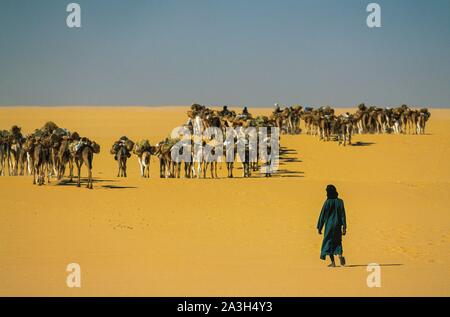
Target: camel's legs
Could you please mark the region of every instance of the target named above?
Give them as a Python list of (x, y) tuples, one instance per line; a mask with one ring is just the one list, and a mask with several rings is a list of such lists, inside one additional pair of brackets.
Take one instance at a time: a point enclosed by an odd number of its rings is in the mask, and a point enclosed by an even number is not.
[(69, 162), (69, 168), (70, 178), (70, 182), (74, 181), (73, 180), (73, 173), (74, 163), (72, 158), (70, 158), (68, 164)]
[[(48, 164), (46, 165), (47, 175), (47, 182), (50, 183), (51, 181), (52, 172), (53, 168), (53, 164), (51, 167), (50, 164)], [(45, 180), (45, 176), (44, 174), (44, 178)]]
[(39, 185), (43, 185), (45, 180), (45, 164), (40, 164), (39, 171)]
[(8, 175), (11, 176), (12, 176), (13, 171), (13, 167), (11, 155), (10, 150), (8, 150), (7, 159), (8, 157)]
[(208, 168), (209, 162), (205, 162), (203, 165), (203, 177), (206, 178), (207, 166)]
[(201, 177), (202, 169), (202, 164), (199, 160), (197, 163), (197, 178), (200, 178)]
[(80, 187), (81, 183), (81, 163), (80, 163), (77, 161), (76, 163), (78, 171), (78, 176), (77, 187)]
[(30, 154), (27, 151), (26, 156), (27, 156), (26, 160), (27, 158), (28, 172), (30, 176), (32, 173), (32, 168), (33, 166)]
[(52, 147), (50, 154), (52, 159), (52, 165), (53, 171), (55, 175), (58, 175), (58, 170), (59, 166), (57, 157), (56, 156), (55, 151)]
[(141, 177), (145, 177), (145, 167), (141, 158), (139, 157), (138, 156), (138, 161)]
[(34, 167), (33, 170), (33, 184), (36, 184), (36, 173), (37, 167)]
[(92, 169), (90, 168), (88, 168), (88, 183), (87, 188), (92, 189), (93, 189), (92, 178)]

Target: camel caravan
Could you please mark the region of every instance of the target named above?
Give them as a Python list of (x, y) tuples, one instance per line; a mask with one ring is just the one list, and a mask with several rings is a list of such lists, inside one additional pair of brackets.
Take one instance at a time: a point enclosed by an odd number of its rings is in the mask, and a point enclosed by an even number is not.
[[(315, 136), (324, 141), (337, 141), (339, 145), (352, 144), (352, 134), (425, 134), (426, 124), (431, 115), (427, 108), (413, 109), (405, 105), (394, 108), (367, 107), (363, 104), (358, 105), (356, 112), (337, 115), (331, 106), (323, 106), (319, 108), (296, 106), (282, 108), (277, 104), (269, 116), (254, 116), (244, 106), (240, 114), (224, 105), (220, 111), (198, 104), (193, 104), (187, 112), (187, 121), (172, 131), (170, 136), (153, 145), (146, 139), (134, 142), (124, 135), (113, 143), (110, 152), (117, 162), (118, 170), (117, 177), (127, 177), (127, 160), (134, 154), (137, 158), (141, 177), (149, 178), (151, 157), (155, 156), (159, 161), (159, 178), (168, 178), (218, 178), (218, 169), (225, 165), (228, 178), (233, 178), (236, 162), (241, 162), (243, 178), (251, 177), (252, 173), (259, 170), (264, 177), (271, 177), (278, 167), (280, 134), (296, 135), (303, 132), (299, 125), (303, 119), (305, 134)], [(23, 135), (20, 127), (13, 125), (10, 130), (0, 130), (0, 176), (4, 176), (7, 170), (9, 176), (33, 175), (33, 184), (42, 185), (54, 178), (59, 181), (63, 179), (67, 166), (69, 182), (73, 181), (73, 169), (76, 164), (78, 173), (77, 186), (81, 184), (81, 167), (85, 166), (88, 172), (87, 187), (92, 189), (92, 164), (94, 155), (100, 152), (99, 144), (59, 126), (52, 122), (47, 122), (43, 127), (28, 135)]]
[(8, 131), (4, 130), (0, 132), (0, 175), (5, 176), (5, 164), (8, 168), (8, 176), (26, 175), (33, 175), (33, 184), (43, 185), (47, 178), (47, 183), (51, 182), (52, 177), (59, 181), (63, 179), (67, 165), (69, 168), (69, 178), (72, 183), (73, 177), (73, 168), (75, 163), (78, 173), (77, 186), (80, 187), (81, 181), (81, 169), (83, 165), (87, 167), (88, 173), (87, 188), (93, 189), (92, 178), (92, 164), (94, 154), (100, 153), (100, 147), (96, 142), (92, 141), (85, 137), (80, 137), (77, 132), (70, 133), (67, 129), (58, 127), (54, 122), (47, 122), (42, 128), (36, 129), (33, 133), (24, 136), (21, 131), (21, 128), (15, 125)]
[[(187, 114), (188, 118), (187, 122), (174, 130), (171, 135), (152, 146), (148, 140), (142, 140), (136, 143), (123, 136), (113, 144), (110, 152), (118, 163), (118, 177), (126, 177), (127, 160), (133, 152), (137, 157), (142, 177), (149, 177), (149, 168), (151, 155), (158, 157), (159, 163), (159, 178), (207, 178), (209, 174), (211, 178), (218, 178), (218, 169), (224, 161), (227, 169), (227, 177), (232, 178), (236, 160), (242, 162), (243, 177), (249, 177), (261, 167), (266, 177), (272, 176), (275, 153), (272, 149), (272, 139), (275, 133), (267, 128), (275, 127), (275, 122), (264, 116), (253, 117), (245, 106), (240, 114), (229, 110), (225, 105), (222, 110), (213, 110), (203, 105), (193, 104)], [(261, 144), (265, 144), (265, 151), (261, 151)], [(263, 126), (267, 131), (262, 131)]]
[(318, 136), (320, 140), (328, 141), (332, 140), (337, 141), (339, 145), (351, 144), (351, 137), (355, 134), (379, 134), (383, 133), (402, 134), (425, 134), (425, 130), (426, 124), (431, 115), (427, 108), (418, 109), (412, 109), (406, 105), (394, 108), (382, 108), (372, 106), (368, 107), (363, 104), (358, 105), (356, 112), (352, 114), (348, 112), (339, 115), (335, 115), (335, 110), (329, 106), (323, 106), (316, 109), (312, 107), (304, 107), (299, 106), (287, 107), (281, 110), (277, 103), (272, 114), (271, 118), (276, 122), (276, 126), (280, 128), (281, 133), (286, 134), (301, 134), (300, 121), (304, 120), (305, 132), (308, 135)]

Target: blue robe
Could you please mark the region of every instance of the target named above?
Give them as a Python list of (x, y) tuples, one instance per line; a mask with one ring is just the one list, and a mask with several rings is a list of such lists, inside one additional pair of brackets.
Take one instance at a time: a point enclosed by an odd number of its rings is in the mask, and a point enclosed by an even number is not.
[(338, 198), (328, 199), (324, 202), (318, 222), (317, 228), (320, 232), (325, 225), (325, 228), (324, 234), (320, 257), (323, 261), (327, 255), (342, 255), (343, 251), (342, 244), (342, 228), (346, 229), (346, 215), (343, 200)]

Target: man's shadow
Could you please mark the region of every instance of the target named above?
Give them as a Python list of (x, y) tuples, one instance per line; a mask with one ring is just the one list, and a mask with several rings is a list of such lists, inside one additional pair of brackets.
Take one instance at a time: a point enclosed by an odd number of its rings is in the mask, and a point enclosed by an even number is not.
[[(345, 265), (345, 267), (353, 268), (354, 267), (367, 267), (370, 265), (368, 264), (352, 264), (348, 265)], [(393, 263), (391, 264), (377, 264), (381, 267), (396, 266), (403, 266), (403, 264), (397, 263)]]

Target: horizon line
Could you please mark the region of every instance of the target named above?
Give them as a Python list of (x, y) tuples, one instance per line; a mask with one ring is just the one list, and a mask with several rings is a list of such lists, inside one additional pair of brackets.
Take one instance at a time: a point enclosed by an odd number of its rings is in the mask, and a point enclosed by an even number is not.
[[(126, 105), (122, 104), (28, 104), (16, 105), (0, 105), (0, 108), (36, 108), (40, 107), (45, 108), (68, 108), (83, 107), (87, 108), (91, 107), (95, 108), (105, 108), (109, 107), (113, 108), (124, 107), (153, 108), (166, 108), (185, 107), (189, 107), (193, 104), (164, 104), (160, 105), (152, 104), (130, 104)], [(329, 106), (333, 108), (343, 109), (350, 108), (357, 108), (359, 104), (346, 106), (324, 105), (314, 106), (316, 105), (303, 105), (299, 103), (295, 104), (278, 104), (282, 108), (293, 106), (302, 106), (303, 108), (307, 107), (318, 108), (325, 106)], [(244, 107), (253, 108), (274, 108), (274, 105), (258, 105), (254, 106), (241, 104), (243, 105), (226, 105), (231, 108), (240, 108)], [(450, 108), (450, 106), (431, 106), (411, 105), (405, 104), (409, 107), (415, 109), (425, 108), (434, 109), (443, 109)], [(373, 104), (363, 103), (368, 107), (391, 108), (400, 107), (402, 104), (390, 106), (372, 105)], [(199, 103), (208, 107), (223, 107), (225, 105), (203, 104)]]

